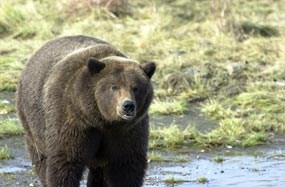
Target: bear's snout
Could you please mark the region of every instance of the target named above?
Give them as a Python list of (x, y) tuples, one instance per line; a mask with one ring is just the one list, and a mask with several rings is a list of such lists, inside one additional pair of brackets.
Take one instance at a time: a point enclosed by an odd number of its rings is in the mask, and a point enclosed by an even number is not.
[(121, 108), (121, 117), (126, 120), (130, 120), (134, 118), (136, 114), (136, 105), (135, 101), (131, 100), (125, 100), (122, 105)]
[(127, 113), (134, 113), (135, 109), (135, 102), (131, 100), (126, 100), (123, 104), (123, 111)]

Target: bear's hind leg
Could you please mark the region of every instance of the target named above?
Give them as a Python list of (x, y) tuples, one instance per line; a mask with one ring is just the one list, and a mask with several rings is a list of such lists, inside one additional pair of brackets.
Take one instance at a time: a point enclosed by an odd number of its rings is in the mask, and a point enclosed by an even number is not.
[(37, 149), (36, 148), (31, 142), (30, 138), (26, 137), (27, 147), (30, 155), (31, 161), (32, 159), (32, 164), (35, 165), (35, 171), (38, 176), (39, 176), (41, 183), (43, 187), (46, 187), (46, 157), (42, 154), (38, 153)]
[(34, 142), (32, 133), (30, 129), (30, 127), (26, 119), (26, 117), (23, 111), (22, 111), (20, 103), (18, 101), (18, 115), (24, 129), (25, 133), (25, 139), (27, 148), (33, 165), (35, 165), (35, 171), (38, 176), (39, 176), (41, 183), (43, 187), (46, 187), (46, 177), (45, 179), (46, 173), (46, 157), (38, 151), (36, 147)]
[(87, 182), (87, 187), (107, 187), (106, 183), (105, 182), (102, 168), (95, 168), (93, 169), (94, 168), (90, 169), (89, 170)]

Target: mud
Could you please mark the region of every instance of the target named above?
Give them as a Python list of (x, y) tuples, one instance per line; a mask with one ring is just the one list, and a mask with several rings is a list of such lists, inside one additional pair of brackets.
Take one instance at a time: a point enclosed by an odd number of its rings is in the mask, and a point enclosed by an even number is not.
[(201, 113), (198, 105), (193, 105), (191, 108), (186, 111), (185, 115), (181, 116), (173, 115), (151, 115), (150, 117), (150, 121), (152, 125), (162, 127), (171, 125), (176, 124), (174, 125), (179, 125), (182, 129), (189, 125), (194, 126), (198, 131), (203, 132), (208, 131), (218, 126), (218, 122), (213, 120), (207, 119), (207, 117)]

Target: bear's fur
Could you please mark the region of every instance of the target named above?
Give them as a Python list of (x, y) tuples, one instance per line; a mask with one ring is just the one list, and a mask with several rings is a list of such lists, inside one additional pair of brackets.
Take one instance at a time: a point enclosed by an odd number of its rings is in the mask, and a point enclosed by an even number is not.
[(146, 156), (148, 141), (148, 116), (147, 112), (153, 96), (153, 91), (150, 80), (155, 70), (155, 64), (151, 62), (140, 65), (135, 61), (128, 58), (108, 43), (91, 37), (83, 36), (70, 36), (53, 40), (47, 43), (34, 54), (21, 74), (17, 94), (17, 109), (20, 120), (24, 128), (27, 147), (33, 164), (43, 186), (52, 187), (78, 187), (85, 168), (89, 168), (87, 186), (106, 187), (137, 187), (142, 186), (147, 164)]

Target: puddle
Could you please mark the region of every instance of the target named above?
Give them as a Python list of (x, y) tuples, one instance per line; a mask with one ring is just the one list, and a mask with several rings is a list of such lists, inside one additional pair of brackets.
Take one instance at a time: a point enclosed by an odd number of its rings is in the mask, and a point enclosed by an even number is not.
[(9, 166), (7, 167), (1, 167), (0, 170), (1, 175), (2, 174), (9, 173), (13, 173), (27, 171), (27, 169), (26, 168), (14, 167)]
[(0, 142), (0, 147), (7, 145), (9, 149), (9, 151), (12, 157), (12, 159), (10, 159), (0, 160), (0, 174), (7, 173), (11, 173), (27, 171), (31, 166), (29, 158), (24, 145), (23, 137), (13, 137), (11, 138), (1, 139)]
[[(170, 178), (173, 178), (177, 180), (190, 181), (178, 184), (170, 185), (169, 186), (185, 187), (194, 186), (207, 186), (212, 187), (231, 186), (235, 187), (256, 186), (264, 186), (268, 187), (272, 186), (276, 187), (280, 187), (284, 186), (285, 180), (285, 157), (273, 157), (270, 155), (279, 155), (285, 153), (285, 145), (282, 149), (263, 152), (263, 149), (258, 150), (259, 154), (263, 153), (262, 156), (257, 156), (247, 155), (250, 153), (245, 153), (245, 155), (235, 156), (221, 156), (225, 160), (221, 163), (217, 163), (211, 160), (214, 156), (223, 154), (225, 155), (230, 153), (226, 152), (215, 152), (196, 154), (190, 154), (188, 163), (152, 163), (149, 168), (145, 187), (162, 187), (167, 185), (164, 181)], [(208, 182), (205, 184), (200, 184), (194, 181), (202, 177), (207, 178)], [(233, 151), (229, 154), (240, 154), (243, 152), (237, 151)]]

